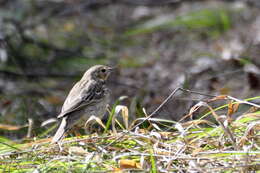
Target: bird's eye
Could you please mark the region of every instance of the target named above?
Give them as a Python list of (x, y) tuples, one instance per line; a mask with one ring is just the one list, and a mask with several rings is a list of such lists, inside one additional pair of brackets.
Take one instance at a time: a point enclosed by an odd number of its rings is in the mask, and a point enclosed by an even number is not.
[(101, 72), (104, 73), (106, 72), (106, 69), (102, 69)]

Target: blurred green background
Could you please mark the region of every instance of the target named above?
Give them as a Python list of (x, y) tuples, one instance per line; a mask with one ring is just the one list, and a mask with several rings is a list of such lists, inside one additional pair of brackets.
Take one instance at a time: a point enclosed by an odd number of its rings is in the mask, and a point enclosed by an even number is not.
[[(48, 127), (38, 128), (42, 122), (57, 115), (68, 92), (74, 84), (89, 67), (95, 64), (105, 64), (117, 67), (109, 80), (108, 84), (112, 91), (111, 105), (121, 96), (129, 97), (121, 103), (129, 107), (132, 119), (143, 115), (142, 108), (146, 108), (148, 113), (156, 108), (167, 96), (174, 89), (179, 86), (206, 93), (217, 94), (227, 94), (242, 98), (259, 95), (260, 83), (260, 5), (258, 1), (199, 0), (195, 1), (183, 0), (178, 1), (170, 0), (126, 0), (120, 1), (101, 0), (0, 0), (0, 126), (0, 135), (16, 139), (26, 137), (27, 129), (22, 126), (28, 124), (30, 118), (33, 122), (33, 136), (37, 136)], [(156, 116), (169, 119), (177, 120), (187, 112), (188, 108), (203, 97), (179, 93), (175, 99), (170, 101)]]

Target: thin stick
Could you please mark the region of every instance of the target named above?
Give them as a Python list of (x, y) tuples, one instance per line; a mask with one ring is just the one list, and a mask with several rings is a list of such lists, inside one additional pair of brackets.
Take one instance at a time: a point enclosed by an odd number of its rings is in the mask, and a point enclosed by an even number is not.
[(179, 87), (178, 89), (183, 91), (186, 92), (195, 94), (200, 95), (211, 97), (218, 97), (215, 95), (207, 94), (195, 91), (194, 91), (187, 89), (186, 89)]
[(131, 131), (137, 127), (150, 118), (158, 112), (168, 101), (178, 90), (180, 90), (179, 86), (178, 88), (177, 88), (173, 91), (172, 92), (158, 107), (148, 116), (140, 122), (137, 124), (132, 128), (129, 130)]
[[(210, 97), (216, 97), (215, 95), (211, 95), (198, 92), (194, 91), (193, 91), (179, 87), (175, 89), (174, 89), (168, 97), (153, 111), (150, 115), (145, 118), (140, 122), (134, 126), (134, 127), (130, 129), (130, 131), (134, 130), (134, 129), (149, 119), (157, 113), (170, 99), (171, 98), (180, 90), (183, 91), (190, 93), (202, 95)], [(124, 133), (112, 142), (108, 144), (105, 148), (111, 145), (123, 137), (124, 137), (127, 132), (124, 132)]]
[(231, 100), (233, 100), (239, 103), (247, 104), (255, 107), (260, 108), (260, 105), (250, 102), (238, 99), (231, 96), (227, 95), (227, 98)]
[(194, 91), (193, 91), (179, 87), (177, 88), (171, 92), (171, 93), (157, 108), (148, 116), (139, 123), (132, 128), (131, 129), (130, 131), (134, 129), (138, 126), (142, 124), (144, 122), (149, 119), (159, 111), (169, 100), (169, 99), (175, 95), (177, 91), (181, 90), (182, 91), (195, 94), (202, 95), (210, 97), (217, 97), (214, 95), (212, 95), (198, 92)]

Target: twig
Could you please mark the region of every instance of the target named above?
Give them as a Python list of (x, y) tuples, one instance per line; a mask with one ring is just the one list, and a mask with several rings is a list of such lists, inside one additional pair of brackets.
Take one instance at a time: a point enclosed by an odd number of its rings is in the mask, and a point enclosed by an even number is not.
[[(175, 89), (174, 89), (168, 97), (153, 111), (150, 115), (145, 118), (140, 122), (130, 129), (130, 131), (134, 130), (137, 127), (149, 119), (153, 116), (168, 102), (179, 90), (184, 91), (190, 93), (202, 95), (210, 97), (216, 97), (215, 95), (211, 95), (198, 92), (197, 91), (193, 91), (179, 87)], [(112, 142), (108, 144), (105, 148), (113, 144), (120, 139), (125, 136), (126, 133), (128, 133), (127, 131), (123, 133), (122, 136), (120, 136)]]
[(194, 94), (201, 95), (209, 97), (216, 97), (216, 95), (209, 94), (203, 93), (197, 91), (193, 91), (188, 89), (186, 89), (179, 87), (178, 89), (186, 92)]
[(255, 107), (260, 108), (260, 105), (246, 101), (238, 99), (234, 97), (227, 95), (227, 98), (231, 100), (233, 100), (239, 103), (247, 104)]
[(175, 95), (177, 91), (181, 90), (182, 91), (195, 94), (206, 96), (211, 97), (217, 97), (214, 95), (212, 95), (199, 92), (195, 91), (193, 91), (179, 87), (174, 90), (172, 92), (157, 108), (148, 116), (139, 123), (132, 128), (130, 129), (132, 130), (136, 128), (136, 127), (140, 125), (144, 122), (149, 119), (157, 113), (169, 100), (169, 99)]
[(177, 88), (173, 91), (172, 92), (159, 106), (148, 116), (140, 122), (130, 129), (131, 132), (133, 130), (140, 125), (153, 116), (163, 107), (174, 94), (179, 90), (181, 89), (179, 88)]
[(234, 136), (231, 132), (230, 128), (229, 127), (224, 125), (224, 124), (220, 119), (220, 118), (211, 106), (210, 107), (207, 103), (203, 102), (199, 102), (201, 103), (201, 105), (208, 107), (213, 116), (222, 128), (226, 134), (230, 139), (233, 145), (236, 150), (238, 149), (238, 147), (236, 143), (235, 137)]

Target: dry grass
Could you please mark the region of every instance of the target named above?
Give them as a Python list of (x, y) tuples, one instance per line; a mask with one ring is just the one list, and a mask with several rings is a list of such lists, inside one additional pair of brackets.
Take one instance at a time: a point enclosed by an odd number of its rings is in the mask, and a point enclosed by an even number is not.
[[(200, 102), (191, 108), (187, 118), (191, 117), (193, 113), (197, 111), (202, 107), (206, 107), (209, 111), (201, 119), (177, 122), (166, 120), (152, 118), (151, 114), (144, 118), (135, 121), (128, 125), (128, 119), (129, 113), (127, 107), (120, 105), (115, 106), (111, 113), (111, 118), (112, 130), (108, 130), (101, 135), (94, 134), (90, 136), (85, 136), (74, 138), (67, 138), (63, 141), (62, 146), (54, 145), (50, 145), (49, 139), (34, 140), (29, 143), (17, 144), (1, 137), (0, 151), (0, 169), (4, 172), (108, 172), (118, 172), (134, 170), (136, 172), (245, 172), (257, 172), (260, 168), (260, 112), (257, 111), (259, 106), (247, 101), (242, 101), (229, 96), (218, 96), (205, 102)], [(212, 108), (209, 104), (220, 101), (232, 100), (220, 107)], [(123, 118), (123, 124), (116, 120), (121, 114)], [(146, 127), (135, 126), (145, 121)], [(250, 105), (243, 111), (238, 110), (245, 105)], [(236, 118), (232, 118), (232, 114), (238, 114)], [(253, 100), (260, 97), (248, 99)], [(221, 111), (222, 115), (217, 114)]]

